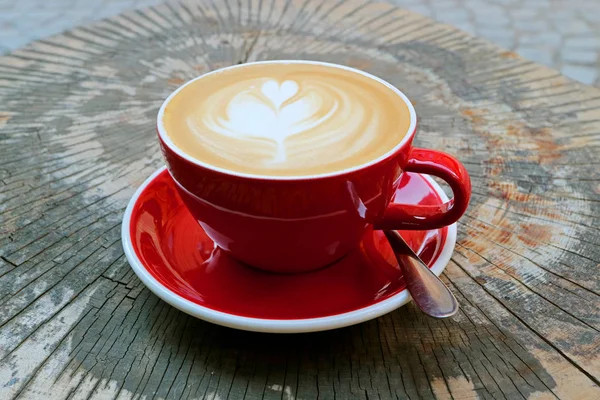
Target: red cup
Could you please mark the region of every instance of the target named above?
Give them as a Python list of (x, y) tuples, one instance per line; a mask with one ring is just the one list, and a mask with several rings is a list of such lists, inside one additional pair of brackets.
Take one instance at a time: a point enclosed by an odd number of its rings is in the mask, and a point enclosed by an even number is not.
[[(308, 63), (323, 64), (352, 71), (388, 85), (408, 107), (411, 119), (408, 132), (393, 149), (381, 157), (362, 165), (332, 173), (309, 176), (286, 177), (244, 174), (215, 167), (193, 158), (175, 145), (167, 134), (162, 118), (166, 105), (184, 87), (202, 76), (185, 84), (165, 100), (159, 112), (157, 127), (160, 144), (170, 173), (186, 206), (212, 240), (220, 247), (239, 260), (257, 268), (283, 273), (299, 273), (323, 267), (341, 258), (357, 245), (368, 226), (373, 224), (376, 229), (417, 230), (435, 229), (455, 223), (466, 212), (471, 192), (470, 178), (464, 166), (453, 157), (440, 151), (412, 147), (417, 123), (414, 107), (405, 95), (390, 84), (370, 74), (344, 66), (308, 61)], [(453, 200), (438, 206), (414, 205), (403, 204), (400, 197), (391, 202), (404, 171), (434, 175), (446, 181), (454, 193)], [(307, 61), (267, 61), (266, 63), (290, 62), (303, 63)]]

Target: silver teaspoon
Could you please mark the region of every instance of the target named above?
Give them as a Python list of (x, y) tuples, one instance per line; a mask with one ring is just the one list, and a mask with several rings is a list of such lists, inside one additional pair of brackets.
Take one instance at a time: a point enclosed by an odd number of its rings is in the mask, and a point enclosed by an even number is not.
[(426, 314), (435, 318), (445, 318), (454, 315), (458, 310), (458, 304), (456, 299), (449, 289), (427, 266), (412, 250), (397, 231), (384, 230), (384, 232), (391, 246), (400, 267), (409, 292), (413, 300), (420, 309)]

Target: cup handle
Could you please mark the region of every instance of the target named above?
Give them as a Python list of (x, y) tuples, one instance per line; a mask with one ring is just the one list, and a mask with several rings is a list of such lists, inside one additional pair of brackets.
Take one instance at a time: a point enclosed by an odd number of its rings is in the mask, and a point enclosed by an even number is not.
[(450, 225), (458, 220), (466, 211), (471, 195), (471, 185), (470, 178), (465, 168), (457, 159), (443, 152), (427, 149), (413, 148), (404, 171), (427, 174), (436, 176), (447, 182), (453, 191), (454, 197), (446, 203), (439, 205), (411, 205), (390, 203), (381, 220), (374, 223), (375, 229), (410, 230), (425, 230), (436, 229)]

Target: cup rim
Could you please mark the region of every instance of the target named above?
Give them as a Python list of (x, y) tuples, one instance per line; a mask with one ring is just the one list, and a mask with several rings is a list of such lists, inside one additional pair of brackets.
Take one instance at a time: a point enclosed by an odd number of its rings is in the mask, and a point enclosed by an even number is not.
[[(157, 115), (157, 132), (162, 143), (171, 151), (183, 159), (200, 167), (223, 174), (238, 177), (263, 180), (290, 181), (327, 178), (339, 176), (358, 171), (380, 163), (394, 155), (406, 145), (411, 142), (416, 132), (417, 118), (415, 109), (408, 97), (400, 90), (388, 82), (370, 73), (344, 65), (319, 61), (299, 60), (266, 60), (233, 65), (217, 69), (201, 75), (183, 84), (168, 96), (162, 104)], [(391, 89), (404, 102), (408, 109), (410, 117), (410, 121), (407, 131), (399, 142), (392, 149), (375, 159), (352, 167), (327, 173), (307, 175), (273, 176), (239, 172), (215, 166), (193, 157), (177, 146), (168, 135), (163, 120), (165, 110), (170, 101), (182, 90), (187, 86), (201, 79), (210, 75), (232, 69), (242, 68), (249, 65), (256, 65), (259, 64), (305, 64), (318, 65), (336, 68), (357, 73), (381, 83)]]

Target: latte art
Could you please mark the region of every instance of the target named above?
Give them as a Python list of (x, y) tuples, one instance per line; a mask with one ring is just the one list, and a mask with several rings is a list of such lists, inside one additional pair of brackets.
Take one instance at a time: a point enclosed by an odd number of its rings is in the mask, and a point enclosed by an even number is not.
[[(208, 114), (202, 118), (203, 125), (214, 131), (230, 137), (239, 138), (262, 138), (274, 141), (277, 147), (272, 162), (277, 163), (286, 162), (288, 158), (286, 153), (285, 140), (291, 136), (308, 130), (324, 122), (331, 117), (338, 107), (337, 101), (327, 114), (321, 117), (317, 115), (321, 101), (319, 97), (308, 93), (291, 101), (298, 94), (299, 86), (295, 81), (287, 80), (280, 84), (274, 80), (267, 80), (263, 82), (258, 82), (248, 90), (234, 96), (229, 102), (226, 109), (226, 119)], [(202, 129), (194, 123), (194, 119), (191, 117), (187, 119), (189, 128), (201, 139)], [(207, 100), (210, 102), (220, 103), (219, 92)], [(227, 102), (227, 98), (221, 100)]]
[(367, 162), (384, 154), (400, 142), (408, 127), (408, 109), (401, 99), (386, 85), (354, 72), (321, 65), (292, 64), (251, 64), (208, 75), (183, 88), (168, 104), (163, 119), (169, 136), (177, 146), (193, 157), (212, 165), (234, 171), (264, 175), (305, 175), (337, 171)]
[[(254, 82), (243, 82), (241, 92), (233, 93), (229, 90), (224, 90), (214, 94), (206, 100), (206, 111), (201, 115), (188, 117), (187, 124), (199, 142), (203, 143), (207, 148), (213, 147), (218, 150), (219, 138), (212, 138), (208, 141), (207, 130), (231, 138), (256, 142), (247, 146), (256, 146), (255, 151), (271, 152), (271, 157), (265, 157), (263, 161), (265, 165), (283, 164), (287, 165), (302, 163), (313, 146), (319, 147), (328, 143), (344, 141), (359, 133), (366, 140), (375, 133), (373, 127), (363, 127), (362, 122), (366, 113), (364, 107), (348, 93), (334, 86), (321, 82), (306, 82), (301, 90), (297, 81), (289, 80), (280, 83), (272, 79), (259, 79)], [(352, 152), (360, 150), (360, 142), (359, 145), (344, 149), (347, 154), (338, 154), (338, 157), (350, 156)], [(233, 147), (226, 158), (238, 160), (243, 153), (236, 156), (237, 151)], [(358, 132), (363, 128), (370, 130)]]

